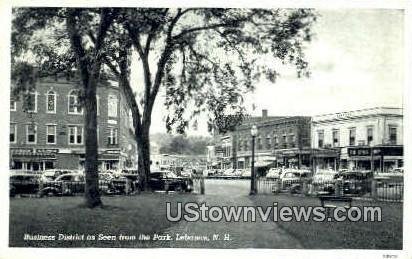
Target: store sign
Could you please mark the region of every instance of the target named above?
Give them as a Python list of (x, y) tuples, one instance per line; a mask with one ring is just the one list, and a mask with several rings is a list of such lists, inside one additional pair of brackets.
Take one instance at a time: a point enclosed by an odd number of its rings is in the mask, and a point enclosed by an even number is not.
[(370, 156), (371, 154), (371, 148), (348, 148), (348, 155), (351, 156)]
[(58, 149), (37, 149), (36, 152), (51, 153), (58, 153)]

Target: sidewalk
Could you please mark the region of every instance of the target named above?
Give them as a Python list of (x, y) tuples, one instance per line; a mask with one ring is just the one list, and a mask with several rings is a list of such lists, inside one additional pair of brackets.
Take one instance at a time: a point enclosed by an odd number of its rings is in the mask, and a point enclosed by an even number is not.
[[(223, 220), (219, 222), (188, 222), (184, 220), (165, 230), (162, 234), (170, 234), (174, 239), (176, 233), (182, 235), (209, 236), (211, 241), (161, 241), (152, 243), (154, 247), (172, 247), (203, 248), (257, 248), (294, 249), (303, 248), (299, 241), (289, 235), (274, 222), (262, 222), (258, 216), (256, 222), (227, 222)], [(255, 206), (246, 194), (225, 196), (221, 195), (206, 195), (198, 196), (199, 205), (204, 202), (209, 206), (219, 205), (220, 206)], [(219, 234), (220, 240), (214, 241), (212, 239), (213, 234)], [(224, 241), (225, 234), (230, 234), (230, 241)]]

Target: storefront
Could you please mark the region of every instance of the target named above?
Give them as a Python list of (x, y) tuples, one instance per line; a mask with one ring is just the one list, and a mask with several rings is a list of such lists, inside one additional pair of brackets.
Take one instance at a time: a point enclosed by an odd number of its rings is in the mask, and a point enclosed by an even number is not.
[(397, 145), (390, 146), (386, 145), (381, 145), (373, 147), (347, 147), (347, 153), (348, 169), (353, 169), (368, 170), (384, 172), (390, 171), (391, 169), (403, 166), (403, 146)]
[(10, 168), (14, 170), (25, 170), (38, 171), (55, 168), (56, 164), (56, 157), (57, 149), (43, 149), (21, 148), (17, 148), (15, 149), (11, 149), (10, 156)]

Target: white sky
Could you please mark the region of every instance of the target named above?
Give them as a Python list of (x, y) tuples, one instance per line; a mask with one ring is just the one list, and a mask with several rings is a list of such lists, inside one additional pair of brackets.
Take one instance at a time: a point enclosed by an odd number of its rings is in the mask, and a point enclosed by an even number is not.
[[(260, 115), (262, 109), (268, 109), (269, 115), (313, 115), (379, 106), (390, 106), (401, 107), (404, 75), (403, 12), (398, 10), (372, 9), (342, 9), (338, 10), (318, 10), (320, 16), (314, 27), (315, 38), (307, 45), (306, 54), (312, 73), (310, 78), (297, 79), (295, 70), (288, 68), (280, 68), (281, 76), (275, 84), (264, 81), (258, 83), (255, 92), (248, 95), (246, 101), (249, 112), (254, 115)], [(151, 132), (165, 132), (163, 117), (167, 114), (160, 95), (153, 113)], [(203, 134), (207, 132), (205, 119), (200, 119), (198, 131), (189, 130), (188, 134)], [(140, 80), (140, 76), (135, 76), (135, 80)], [(253, 103), (257, 109), (252, 110)]]

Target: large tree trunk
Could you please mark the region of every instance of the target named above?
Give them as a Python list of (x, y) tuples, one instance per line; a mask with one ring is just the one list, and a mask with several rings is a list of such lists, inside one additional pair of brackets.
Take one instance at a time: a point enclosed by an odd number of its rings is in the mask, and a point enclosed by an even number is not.
[(136, 137), (138, 153), (138, 170), (140, 178), (141, 183), (141, 187), (144, 191), (151, 188), (148, 186), (148, 181), (150, 174), (150, 141), (149, 132), (150, 126), (146, 125), (143, 125), (141, 129), (136, 131)]
[(92, 75), (89, 81), (88, 87), (85, 90), (85, 100), (84, 104), (85, 112), (84, 120), (85, 130), (85, 177), (86, 175), (85, 193), (86, 205), (91, 208), (98, 206), (102, 204), (100, 197), (98, 179), (98, 155), (97, 130), (97, 124), (96, 89), (97, 79)]

